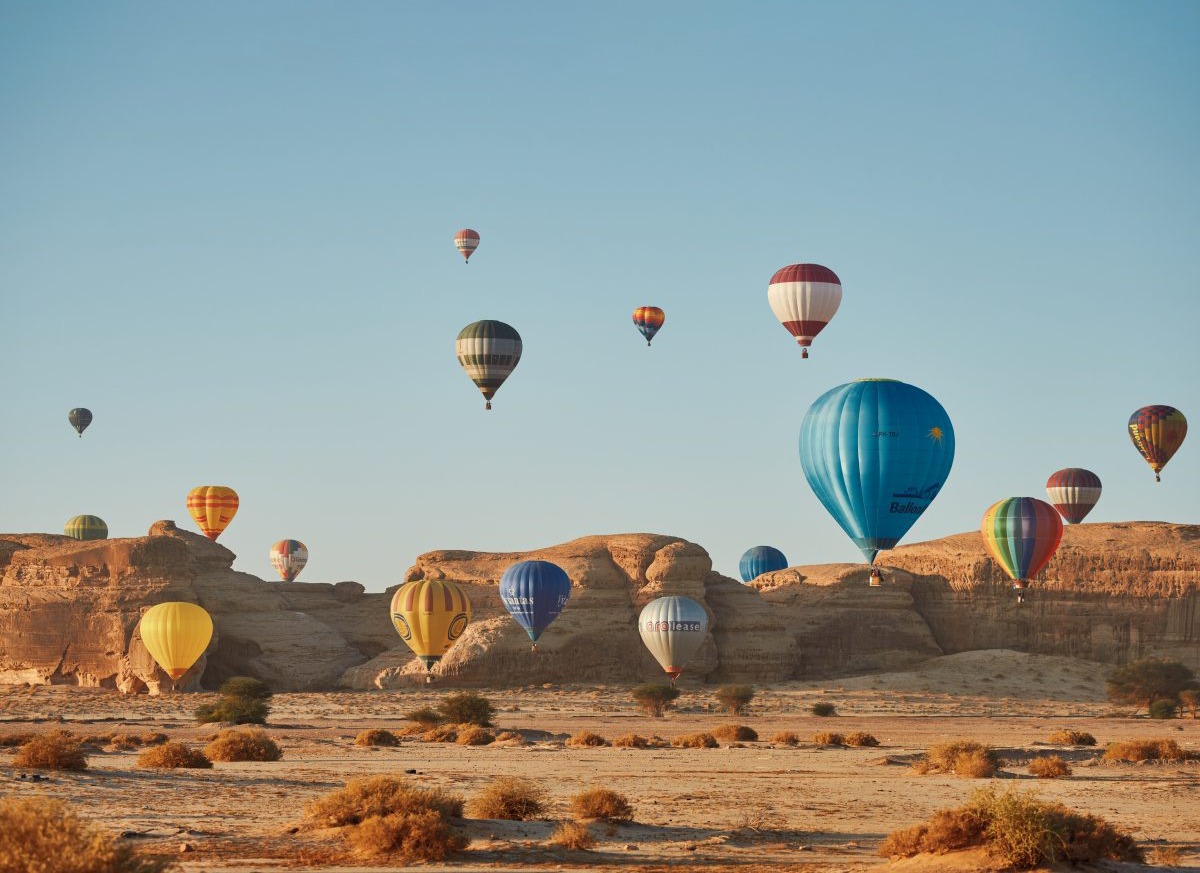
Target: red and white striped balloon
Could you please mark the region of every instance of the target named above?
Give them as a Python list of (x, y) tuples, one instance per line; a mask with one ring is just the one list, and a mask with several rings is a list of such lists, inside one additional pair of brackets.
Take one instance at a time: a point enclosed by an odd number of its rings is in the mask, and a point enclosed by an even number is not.
[(457, 249), (463, 256), (465, 261), (469, 261), (471, 255), (479, 245), (480, 239), (479, 233), (471, 229), (467, 228), (458, 231), (455, 235), (454, 241)]
[(842, 288), (839, 278), (832, 270), (817, 264), (793, 264), (777, 271), (769, 282), (768, 301), (775, 315), (803, 349), (803, 357), (808, 358), (807, 348), (815, 337), (828, 323), (837, 312), (842, 298)]
[(1098, 476), (1090, 471), (1080, 468), (1066, 468), (1056, 472), (1049, 477), (1046, 488), (1050, 502), (1064, 519), (1073, 524), (1079, 524), (1099, 500), (1102, 489), (1101, 482)]

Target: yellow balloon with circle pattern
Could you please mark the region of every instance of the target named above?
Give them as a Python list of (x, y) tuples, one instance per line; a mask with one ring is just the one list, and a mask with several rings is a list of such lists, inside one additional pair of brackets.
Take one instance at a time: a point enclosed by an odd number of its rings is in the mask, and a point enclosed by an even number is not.
[(406, 583), (393, 594), (390, 611), (393, 624), (402, 639), (425, 666), (427, 671), (431, 671), (433, 667), (463, 633), (471, 617), (471, 605), (466, 593), (453, 582), (438, 580), (414, 580)]

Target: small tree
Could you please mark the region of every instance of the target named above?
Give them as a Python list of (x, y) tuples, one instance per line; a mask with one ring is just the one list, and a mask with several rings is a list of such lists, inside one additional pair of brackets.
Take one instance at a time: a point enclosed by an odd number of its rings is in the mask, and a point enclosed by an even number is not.
[(1170, 719), (1175, 718), (1179, 707), (1177, 702), (1172, 699), (1160, 699), (1152, 702), (1148, 708), (1148, 714), (1151, 719)]
[(744, 713), (745, 709), (755, 696), (755, 689), (749, 685), (734, 684), (721, 686), (715, 691), (714, 695), (719, 705), (731, 715), (740, 715)]
[(1106, 682), (1108, 699), (1113, 702), (1133, 704), (1139, 708), (1148, 706), (1154, 701), (1164, 699), (1178, 701), (1180, 692), (1197, 687), (1194, 675), (1191, 670), (1182, 663), (1157, 659), (1142, 659), (1112, 671)]
[(1181, 704), (1190, 714), (1193, 719), (1196, 719), (1200, 708), (1200, 690), (1194, 689), (1185, 689), (1179, 693), (1179, 699)]
[(270, 699), (273, 693), (265, 683), (251, 677), (232, 677), (220, 686), (219, 691), (220, 696), (216, 702), (203, 704), (195, 712), (196, 721), (203, 723), (228, 722), (239, 724), (265, 724), (270, 711)]
[(438, 706), (438, 710), (444, 721), (455, 724), (472, 724), (482, 727), (490, 727), (494, 709), (491, 703), (485, 697), (473, 692), (463, 692), (448, 696)]
[(668, 707), (679, 695), (680, 691), (672, 686), (659, 684), (643, 684), (632, 689), (632, 696), (640, 710), (654, 717), (663, 717), (665, 711)]

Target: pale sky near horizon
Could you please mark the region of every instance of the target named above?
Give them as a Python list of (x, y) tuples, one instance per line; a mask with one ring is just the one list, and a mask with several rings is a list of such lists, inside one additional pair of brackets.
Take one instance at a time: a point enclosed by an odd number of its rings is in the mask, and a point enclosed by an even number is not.
[[(942, 402), (956, 428), (957, 456), (946, 486), (903, 544), (977, 529), (983, 510), (1004, 496), (1043, 496), (1046, 477), (1061, 466), (1087, 466), (1104, 480), (1104, 496), (1088, 520), (1200, 522), (1200, 303), (1200, 4), (1185, 2), (390, 3), (285, 1), (178, 3), (0, 2), (0, 298), (3, 302), (0, 532), (59, 532), (70, 515), (99, 514), (115, 536), (137, 536), (162, 517), (194, 530), (183, 501), (195, 484), (230, 484), (243, 504), (220, 541), (239, 555), (234, 567), (273, 580), (266, 551), (280, 537), (304, 540), (312, 554), (300, 581), (356, 580), (375, 591), (398, 582), (419, 553), (441, 548), (518, 552), (593, 534), (642, 531), (678, 535), (703, 545), (728, 576), (746, 547), (774, 544), (795, 564), (860, 561), (859, 553), (806, 486), (796, 447), (805, 410), (825, 390), (860, 377), (893, 377), (920, 386)], [(767, 281), (780, 266), (817, 261), (840, 274), (845, 301), (806, 361), (767, 306)], [(453, 356), (457, 330), (482, 317), (510, 322), (524, 337), (524, 357), (489, 411)], [(1181, 408), (1195, 429), (1157, 484), (1125, 432), (1132, 411), (1159, 402)], [(629, 317), (643, 303), (664, 307), (667, 322), (648, 350)], [(483, 237), (468, 267), (453, 248), (453, 232), (469, 225)], [(80, 440), (65, 420), (70, 407), (89, 406), (96, 420)]]

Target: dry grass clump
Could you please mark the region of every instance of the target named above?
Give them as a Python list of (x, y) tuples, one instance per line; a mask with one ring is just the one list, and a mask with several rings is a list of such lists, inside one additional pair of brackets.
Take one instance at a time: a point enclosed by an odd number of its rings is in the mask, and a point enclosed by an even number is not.
[(663, 748), (670, 745), (666, 740), (658, 736), (644, 737), (635, 733), (630, 733), (617, 737), (612, 742), (612, 746), (620, 748), (635, 748), (639, 749), (652, 748)]
[(846, 744), (844, 735), (838, 732), (826, 731), (822, 731), (813, 735), (813, 742), (821, 745), (830, 746), (843, 746)]
[(520, 733), (513, 731), (502, 731), (495, 736), (495, 742), (514, 742), (514, 744), (526, 744), (524, 738)]
[(442, 861), (447, 857), (464, 849), (470, 840), (449, 825), (445, 818), (434, 810), (370, 817), (346, 832), (346, 837), (357, 854), (368, 857), (393, 856), (402, 861)]
[(361, 732), (355, 737), (355, 745), (372, 747), (377, 746), (399, 746), (399, 740), (393, 732), (385, 729), (369, 729)]
[(626, 797), (615, 791), (601, 787), (597, 787), (585, 790), (573, 796), (570, 801), (570, 808), (573, 816), (578, 820), (599, 820), (611, 822), (629, 822), (633, 820), (633, 809)]
[(1016, 869), (1026, 869), (1062, 861), (1077, 863), (1101, 860), (1142, 862), (1142, 853), (1130, 835), (1119, 831), (1095, 816), (1078, 813), (1058, 803), (1045, 801), (1010, 789), (1002, 793), (988, 787), (975, 792), (964, 807), (937, 811), (927, 823), (890, 834), (880, 849), (880, 854), (889, 857), (908, 857), (923, 852), (939, 854), (981, 845)]
[(738, 835), (745, 836), (752, 834), (759, 835), (780, 830), (784, 822), (774, 805), (767, 803), (759, 803), (741, 808), (733, 824), (732, 830)]
[(523, 821), (539, 817), (544, 813), (547, 803), (547, 794), (543, 788), (530, 780), (517, 777), (504, 776), (496, 778), (467, 803), (468, 812), (475, 818)]
[(854, 732), (845, 736), (845, 745), (855, 747), (875, 747), (879, 745), (878, 739), (869, 733), (863, 732)]
[(811, 714), (818, 717), (833, 717), (837, 715), (836, 707), (834, 704), (826, 702), (819, 702), (811, 705), (810, 710)]
[(1182, 761), (1195, 757), (1180, 747), (1174, 739), (1147, 739), (1145, 740), (1132, 740), (1109, 743), (1101, 759), (1105, 761), (1121, 761), (1134, 762), (1160, 760), (1167, 761)]
[(1071, 775), (1072, 771), (1068, 764), (1058, 755), (1040, 756), (1030, 760), (1028, 767), (1030, 775), (1040, 778), (1058, 778)]
[(450, 818), (462, 817), (464, 800), (459, 796), (440, 789), (417, 786), (402, 778), (390, 776), (352, 778), (341, 788), (307, 804), (305, 810), (309, 822), (316, 827), (340, 827), (359, 824), (370, 818), (382, 818), (395, 815), (401, 816), (432, 811), (443, 817)]
[(738, 741), (758, 741), (758, 735), (756, 731), (748, 726), (732, 724), (719, 726), (712, 731), (712, 735), (717, 739), (729, 742)]
[(208, 769), (213, 767), (212, 761), (201, 751), (193, 749), (181, 742), (169, 742), (164, 744), (147, 748), (138, 756), (137, 763), (138, 767), (168, 769)]
[(1092, 746), (1096, 745), (1096, 740), (1094, 736), (1087, 732), (1063, 729), (1051, 733), (1047, 740), (1048, 743), (1057, 745)]
[(283, 753), (277, 743), (259, 729), (226, 729), (219, 732), (217, 737), (205, 747), (204, 753), (210, 760), (223, 762), (272, 761), (281, 760)]
[(557, 847), (574, 850), (585, 850), (593, 848), (597, 843), (588, 826), (583, 822), (568, 821), (560, 824), (551, 835), (549, 843)]
[(970, 740), (958, 739), (935, 745), (928, 750), (924, 758), (914, 764), (914, 769), (919, 773), (952, 774), (967, 778), (987, 778), (995, 775), (1000, 769), (1000, 760), (992, 750), (984, 745)]
[(175, 868), (174, 861), (137, 856), (131, 846), (118, 843), (113, 836), (82, 820), (61, 801), (44, 797), (17, 798), (0, 799), (0, 871), (7, 873), (157, 873)]
[(424, 731), (421, 735), (422, 742), (439, 742), (452, 743), (457, 741), (458, 733), (458, 725), (441, 724)]
[(495, 741), (496, 737), (492, 732), (482, 727), (472, 725), (468, 725), (459, 730), (456, 743), (460, 745), (473, 746), (479, 746), (491, 744)]
[(104, 747), (110, 751), (126, 751), (145, 746), (157, 745), (167, 741), (168, 737), (165, 733), (148, 731), (140, 734), (119, 733), (115, 732), (104, 734), (91, 734), (82, 738), (81, 743), (99, 748)]
[(491, 727), (495, 709), (489, 700), (476, 692), (460, 692), (448, 696), (440, 702), (437, 711), (443, 721), (464, 725), (469, 724), (481, 727)]
[(797, 733), (790, 731), (781, 731), (771, 737), (771, 742), (774, 743), (792, 746), (797, 745), (801, 742), (801, 738)]
[(428, 707), (423, 707), (411, 711), (406, 714), (405, 718), (426, 730), (435, 725), (440, 724), (443, 720), (442, 716), (435, 709)]
[(612, 744), (603, 737), (595, 733), (587, 731), (583, 731), (572, 736), (566, 740), (565, 745), (569, 747), (606, 747)]
[(703, 732), (679, 736), (672, 739), (671, 746), (679, 748), (718, 748), (719, 745), (716, 739), (711, 733)]
[(82, 771), (87, 769), (87, 756), (79, 740), (68, 731), (57, 730), (46, 734), (32, 738), (20, 746), (13, 760), (13, 766), (55, 770)]
[(36, 734), (27, 732), (16, 733), (0, 735), (0, 748), (12, 748), (19, 747), (37, 736)]

